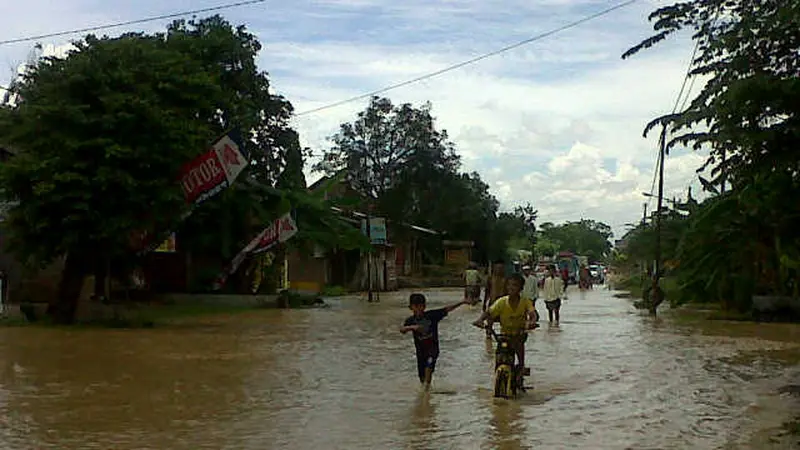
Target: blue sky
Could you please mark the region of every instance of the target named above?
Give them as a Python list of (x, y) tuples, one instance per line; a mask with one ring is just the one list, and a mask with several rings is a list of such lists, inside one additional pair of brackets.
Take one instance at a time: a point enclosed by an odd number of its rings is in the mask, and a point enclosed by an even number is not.
[[(641, 218), (643, 192), (650, 189), (655, 158), (656, 135), (642, 139), (642, 128), (654, 116), (672, 110), (692, 48), (688, 36), (682, 36), (623, 62), (619, 55), (652, 32), (646, 15), (656, 8), (673, 2), (664, 0), (641, 1), (581, 26), (447, 74), (387, 93), (395, 102), (432, 103), (438, 126), (447, 129), (463, 160), (463, 170), (479, 171), (506, 209), (529, 201), (540, 210), (540, 221), (561, 221), (594, 218), (610, 224), (618, 235), (624, 231), (624, 224)], [(223, 15), (234, 24), (246, 24), (264, 44), (258, 63), (270, 73), (274, 89), (292, 101), (299, 113), (424, 74), (542, 33), (618, 3), (607, 0), (410, 0), (398, 3), (385, 0), (296, 0), (292, 2), (273, 1), (222, 11)], [(220, 5), (225, 0), (183, 0), (166, 2), (151, 0), (31, 0), (6, 4), (0, 23), (0, 40)], [(329, 146), (325, 138), (367, 105), (361, 101), (295, 119), (303, 143), (318, 151)], [(683, 195), (690, 184), (698, 191), (694, 170), (702, 163), (702, 155), (676, 150), (667, 161), (667, 195)], [(6, 84), (34, 46), (35, 42), (0, 46), (0, 61), (7, 70), (0, 72), (0, 84)], [(132, 30), (161, 31), (168, 21), (159, 21), (133, 27), (106, 31), (111, 35)], [(74, 36), (41, 41), (56, 52)]]

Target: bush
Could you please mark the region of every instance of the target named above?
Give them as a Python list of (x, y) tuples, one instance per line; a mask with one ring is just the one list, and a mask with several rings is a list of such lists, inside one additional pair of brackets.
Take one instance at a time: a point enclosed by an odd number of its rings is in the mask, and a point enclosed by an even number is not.
[(321, 296), (330, 297), (337, 297), (346, 295), (348, 293), (347, 289), (341, 286), (325, 286), (320, 293)]

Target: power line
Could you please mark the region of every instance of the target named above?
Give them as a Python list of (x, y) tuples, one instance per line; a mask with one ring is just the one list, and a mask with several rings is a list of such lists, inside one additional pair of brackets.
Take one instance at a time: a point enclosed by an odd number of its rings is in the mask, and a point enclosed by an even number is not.
[[(700, 40), (696, 39), (694, 47), (681, 88), (672, 111), (672, 115), (676, 113), (680, 103), (680, 111), (684, 110), (692, 92), (697, 76), (691, 76), (691, 70), (696, 58), (696, 56), (700, 46)], [(661, 157), (660, 151), (657, 159), (656, 166), (654, 170), (653, 185), (652, 183), (650, 193), (652, 197), (655, 187), (656, 174)], [(721, 5), (715, 12), (714, 16), (711, 23), (712, 25), (716, 23), (722, 10)], [(687, 81), (691, 77), (691, 81), (682, 102), (681, 101), (686, 85)], [(686, 190), (694, 181), (694, 176), (689, 185), (683, 190)], [(648, 206), (652, 198), (651, 196), (648, 200)]]
[(24, 37), (4, 40), (0, 40), (0, 45), (5, 45), (9, 44), (33, 41), (42, 39), (96, 31), (113, 28), (144, 23), (166, 19), (179, 18), (179, 17), (222, 10), (263, 3), (268, 0), (246, 0), (243, 1), (199, 9), (161, 15), (121, 22), (77, 29)]
[[(672, 110), (672, 114), (676, 113), (680, 104), (681, 109), (685, 106), (694, 85), (694, 77), (691, 76), (691, 70), (695, 60), (700, 44), (699, 40), (697, 40), (693, 50), (678, 94)], [(649, 207), (655, 189), (658, 171), (658, 169), (661, 163), (661, 152), (659, 151), (653, 173), (653, 176), (650, 191), (650, 197), (648, 197), (647, 204)], [(690, 86), (688, 90), (686, 88), (687, 83), (691, 77), (692, 78)]]
[(473, 58), (418, 77), (394, 84), (366, 93), (319, 107), (308, 110), (295, 114), (295, 116), (302, 116), (337, 107), (349, 103), (369, 98), (373, 96), (387, 92), (447, 73), (523, 46), (575, 27), (584, 23), (608, 14), (612, 12), (630, 5), (640, 0), (628, 0), (593, 14), (567, 24), (491, 52), (485, 53)]

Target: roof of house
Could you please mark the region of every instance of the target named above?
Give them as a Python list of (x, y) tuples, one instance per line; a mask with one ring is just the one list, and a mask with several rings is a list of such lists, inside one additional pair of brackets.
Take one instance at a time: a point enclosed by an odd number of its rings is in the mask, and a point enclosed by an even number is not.
[[(438, 231), (423, 227), (403, 222), (399, 222), (400, 225), (423, 233), (434, 235), (440, 235), (444, 233)], [(361, 212), (355, 211), (351, 211), (350, 214), (359, 219), (366, 219), (367, 215)], [(336, 207), (330, 207), (335, 212), (341, 214), (346, 212), (340, 208)], [(349, 221), (353, 223), (360, 223), (356, 220), (344, 217), (343, 219)], [(387, 220), (390, 224), (392, 222)]]
[(313, 191), (317, 189), (322, 185), (327, 182), (335, 178), (343, 176), (346, 170), (341, 170), (333, 175), (327, 175), (322, 177), (310, 185), (307, 189)]
[[(310, 185), (307, 190), (313, 191), (317, 189), (327, 182), (335, 178), (341, 177), (342, 181), (344, 181), (344, 177), (346, 170), (342, 169), (334, 175), (324, 176)], [(416, 225), (403, 222), (399, 222), (400, 225), (422, 233), (434, 235), (442, 235), (442, 232), (423, 227)], [(343, 219), (352, 223), (359, 223), (361, 219), (366, 219), (367, 215), (364, 213), (356, 211), (351, 211), (350, 214), (359, 220), (343, 217)], [(335, 207), (330, 208), (335, 212), (341, 214), (346, 213), (343, 209)]]

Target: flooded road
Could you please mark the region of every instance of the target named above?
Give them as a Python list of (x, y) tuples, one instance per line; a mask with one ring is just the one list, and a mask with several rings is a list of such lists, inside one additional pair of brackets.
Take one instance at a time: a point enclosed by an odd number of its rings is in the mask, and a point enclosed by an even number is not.
[[(800, 365), (800, 326), (705, 321), (688, 323), (669, 315), (657, 320), (636, 313), (628, 301), (611, 297), (611, 292), (599, 287), (586, 293), (573, 292), (563, 306), (561, 327), (537, 329), (528, 341), (528, 358), (535, 390), (516, 402), (491, 398), (493, 352), (480, 331), (469, 325), (479, 312), (463, 306), (440, 323), (441, 353), (431, 395), (420, 394), (411, 339), (396, 330), (408, 313), (407, 293), (382, 294), (380, 304), (368, 304), (356, 298), (333, 299), (333, 308), (313, 310), (267, 310), (197, 319), (178, 325), (148, 330), (52, 329), (27, 327), (0, 329), (0, 449), (65, 449), (473, 449), (576, 448), (605, 449), (769, 448), (767, 436), (790, 417), (793, 400), (777, 393), (779, 388), (796, 380)], [(427, 290), (430, 308), (459, 301), (460, 290)]]

